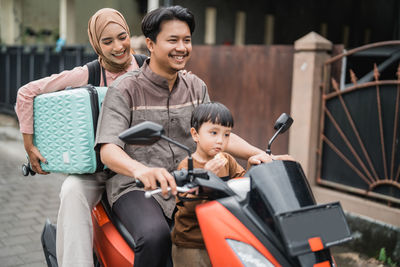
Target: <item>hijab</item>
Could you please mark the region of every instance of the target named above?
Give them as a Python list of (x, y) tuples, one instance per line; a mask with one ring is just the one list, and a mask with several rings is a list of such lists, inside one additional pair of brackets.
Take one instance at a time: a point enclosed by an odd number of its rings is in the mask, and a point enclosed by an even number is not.
[(102, 8), (95, 13), (89, 20), (88, 25), (88, 32), (89, 40), (92, 46), (96, 53), (99, 57), (100, 64), (104, 67), (111, 72), (116, 73), (120, 72), (126, 69), (131, 63), (132, 60), (130, 56), (123, 64), (118, 64), (106, 58), (103, 54), (100, 45), (100, 41), (101, 35), (107, 25), (111, 23), (115, 23), (119, 25), (127, 32), (128, 38), (130, 37), (130, 33), (129, 28), (122, 14), (116, 10), (111, 8)]

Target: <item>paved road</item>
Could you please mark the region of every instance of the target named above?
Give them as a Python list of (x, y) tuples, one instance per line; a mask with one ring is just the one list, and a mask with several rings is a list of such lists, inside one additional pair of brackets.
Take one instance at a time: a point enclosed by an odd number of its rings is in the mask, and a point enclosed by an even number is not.
[(0, 134), (0, 267), (15, 266), (46, 266), (43, 254), (40, 239), (41, 232), (46, 218), (50, 218), (52, 222), (55, 222), (59, 203), (58, 194), (64, 175), (51, 174), (46, 176), (38, 176), (40, 175), (26, 177), (22, 176), (20, 167), (25, 160), (25, 154), (21, 140), (14, 140), (9, 137), (19, 137), (18, 131), (12, 127), (2, 127)]

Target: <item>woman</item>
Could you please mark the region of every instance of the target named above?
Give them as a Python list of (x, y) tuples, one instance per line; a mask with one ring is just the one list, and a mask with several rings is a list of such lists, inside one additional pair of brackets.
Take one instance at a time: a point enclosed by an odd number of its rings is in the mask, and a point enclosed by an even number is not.
[[(62, 186), (60, 194), (60, 205), (57, 222), (57, 258), (59, 266), (93, 266), (92, 239), (92, 224), (90, 212), (94, 205), (100, 200), (104, 187), (105, 175), (100, 173), (95, 175), (71, 175), (67, 177)], [(88, 23), (88, 34), (90, 42), (96, 53), (101, 66), (105, 71), (101, 73), (100, 86), (110, 85), (115, 79), (124, 74), (139, 67), (131, 52), (129, 28), (122, 14), (112, 8), (104, 8), (97, 11), (90, 19)], [(46, 159), (41, 155), (39, 150), (33, 144), (33, 100), (36, 95), (62, 90), (68, 86), (79, 87), (88, 84), (88, 67), (85, 65), (28, 83), (19, 89), (17, 98), (16, 111), (19, 121), (25, 149), (29, 157), (32, 169), (39, 174), (49, 174), (41, 169), (40, 162), (46, 163)]]

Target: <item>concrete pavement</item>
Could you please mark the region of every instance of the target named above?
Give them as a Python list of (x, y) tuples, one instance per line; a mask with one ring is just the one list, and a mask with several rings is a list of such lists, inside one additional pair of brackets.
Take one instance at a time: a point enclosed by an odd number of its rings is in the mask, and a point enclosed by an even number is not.
[(51, 222), (56, 222), (57, 213), (59, 202), (58, 194), (63, 180), (65, 176), (60, 174), (38, 175), (26, 177), (22, 176), (21, 166), (26, 160), (25, 153), (22, 142), (21, 136), (13, 120), (0, 114), (0, 223), (0, 267), (15, 266), (47, 266), (43, 254), (40, 239), (42, 229), (46, 218), (50, 218)]

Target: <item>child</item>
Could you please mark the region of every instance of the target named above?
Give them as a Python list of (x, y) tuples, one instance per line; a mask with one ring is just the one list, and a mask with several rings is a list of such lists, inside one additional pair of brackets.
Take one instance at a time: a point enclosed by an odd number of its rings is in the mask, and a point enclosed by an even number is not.
[[(212, 102), (210, 103), (202, 104), (195, 108), (192, 114), (190, 131), (193, 139), (197, 145), (196, 152), (192, 155), (194, 168), (202, 168), (211, 171), (224, 180), (243, 176), (245, 171), (230, 154), (223, 152), (227, 146), (233, 124), (233, 118), (231, 113), (222, 103)], [(172, 253), (174, 267), (187, 266), (211, 266), (195, 213), (195, 206), (206, 202), (206, 200), (182, 201), (177, 198), (177, 206), (178, 210), (175, 216), (175, 226), (172, 232), (172, 240), (173, 244)], [(187, 157), (179, 164), (178, 169), (187, 168)], [(192, 194), (186, 193), (184, 198), (196, 198), (197, 196)]]

